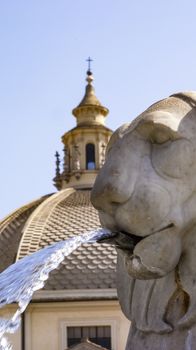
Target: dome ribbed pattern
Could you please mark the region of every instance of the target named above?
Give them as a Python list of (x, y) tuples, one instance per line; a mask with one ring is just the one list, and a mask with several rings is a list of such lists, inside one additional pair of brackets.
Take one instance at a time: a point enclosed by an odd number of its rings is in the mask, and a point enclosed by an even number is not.
[(48, 196), (45, 196), (24, 206), (15, 211), (0, 222), (0, 273), (10, 265), (15, 262), (16, 257), (21, 237), (23, 233), (24, 224), (33, 211), (44, 201), (45, 201)]

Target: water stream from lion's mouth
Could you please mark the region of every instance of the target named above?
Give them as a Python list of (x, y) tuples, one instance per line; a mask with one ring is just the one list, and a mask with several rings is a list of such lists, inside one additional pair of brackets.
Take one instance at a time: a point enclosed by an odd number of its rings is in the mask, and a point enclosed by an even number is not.
[(0, 274), (0, 308), (12, 303), (17, 303), (17, 311), (8, 319), (0, 318), (0, 350), (10, 350), (12, 347), (5, 336), (6, 333), (14, 333), (19, 328), (21, 319), (20, 316), (28, 305), (34, 292), (42, 288), (48, 278), (51, 271), (57, 268), (62, 261), (77, 248), (82, 244), (87, 243), (94, 243), (101, 239), (115, 236), (111, 231), (104, 229), (99, 229), (94, 231), (93, 231), (67, 239), (67, 240), (58, 242), (36, 252), (31, 255), (25, 257), (9, 267)]

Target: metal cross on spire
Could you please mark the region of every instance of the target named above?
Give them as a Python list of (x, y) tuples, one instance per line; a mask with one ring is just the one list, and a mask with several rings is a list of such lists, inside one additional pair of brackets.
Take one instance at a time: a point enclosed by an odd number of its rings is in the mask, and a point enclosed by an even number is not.
[(87, 73), (91, 73), (91, 61), (92, 63), (93, 59), (91, 59), (90, 55), (86, 61), (88, 62), (88, 69)]

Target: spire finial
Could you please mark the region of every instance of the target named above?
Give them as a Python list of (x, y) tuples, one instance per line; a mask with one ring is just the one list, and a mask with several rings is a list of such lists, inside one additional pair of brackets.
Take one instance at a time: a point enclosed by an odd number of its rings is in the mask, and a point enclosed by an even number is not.
[(93, 62), (93, 59), (89, 56), (87, 60), (86, 61), (88, 62), (88, 66), (87, 75), (92, 75), (91, 68), (91, 62)]

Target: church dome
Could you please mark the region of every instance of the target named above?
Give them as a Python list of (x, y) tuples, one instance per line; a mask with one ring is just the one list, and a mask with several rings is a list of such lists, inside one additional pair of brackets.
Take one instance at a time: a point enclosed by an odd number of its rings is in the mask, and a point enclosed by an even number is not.
[[(104, 126), (103, 117), (107, 114), (99, 102), (97, 110), (97, 102), (92, 85), (92, 74), (88, 74), (88, 83), (85, 98), (79, 108), (83, 108), (82, 115), (78, 114), (80, 125), (64, 134), (62, 141), (64, 145), (64, 154), (63, 163), (60, 159), (57, 151), (56, 156), (56, 170), (55, 185), (59, 191), (53, 194), (49, 194), (18, 209), (0, 222), (0, 272), (5, 269), (14, 262), (47, 246), (62, 240), (101, 228), (97, 210), (93, 207), (90, 201), (90, 192), (97, 174), (105, 159), (105, 149), (112, 131)], [(103, 291), (116, 289), (115, 275), (116, 255), (115, 247), (105, 244), (93, 243), (95, 244), (84, 244), (64, 259), (59, 268), (51, 272), (44, 287), (45, 291), (71, 291), (78, 291), (78, 297), (82, 298), (79, 291), (94, 290), (103, 290), (101, 298), (107, 298)], [(116, 293), (108, 294), (108, 298), (115, 297)], [(82, 124), (82, 120), (88, 121), (87, 125)], [(96, 108), (92, 117), (92, 106)], [(96, 126), (93, 125), (92, 119), (96, 121)], [(88, 298), (84, 292), (84, 299)]]

